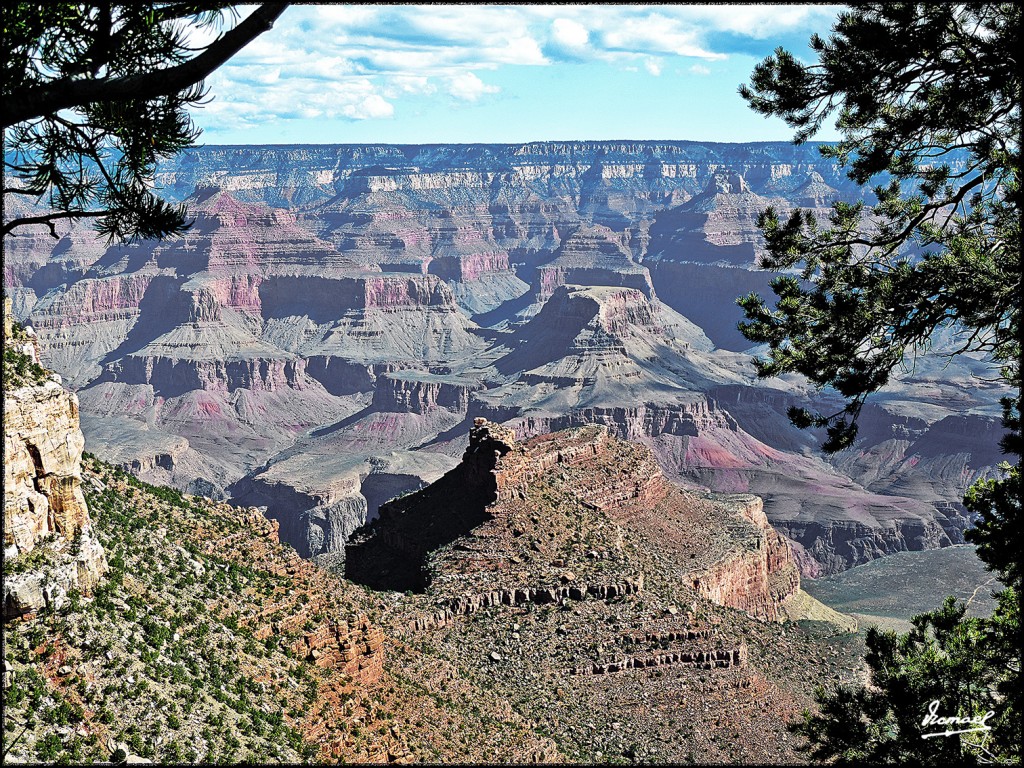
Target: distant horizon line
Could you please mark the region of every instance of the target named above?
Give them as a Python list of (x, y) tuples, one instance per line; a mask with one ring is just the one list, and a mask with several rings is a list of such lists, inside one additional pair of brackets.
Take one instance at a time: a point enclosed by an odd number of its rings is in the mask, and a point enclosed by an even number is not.
[(435, 147), (450, 146), (473, 147), (517, 147), (548, 144), (610, 144), (614, 143), (633, 144), (663, 145), (684, 144), (741, 146), (752, 145), (781, 145), (795, 147), (838, 143), (837, 141), (809, 140), (799, 143), (789, 140), (720, 141), (693, 139), (619, 139), (543, 139), (520, 142), (481, 141), (475, 142), (285, 142), (265, 143), (261, 142), (245, 143), (204, 143), (184, 148), (182, 152), (192, 149), (221, 147), (348, 147), (383, 146), (410, 147)]

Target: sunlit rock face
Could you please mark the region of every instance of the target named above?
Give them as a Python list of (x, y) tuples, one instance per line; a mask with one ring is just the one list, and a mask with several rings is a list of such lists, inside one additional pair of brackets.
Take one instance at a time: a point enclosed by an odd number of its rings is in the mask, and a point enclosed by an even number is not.
[(817, 436), (792, 429), (784, 415), (791, 405), (837, 406), (799, 380), (757, 381), (734, 299), (753, 290), (769, 295), (756, 219), (764, 207), (810, 209), (823, 217), (832, 201), (865, 195), (812, 145), (669, 142), (552, 142), (521, 145), (203, 147), (180, 154), (159, 168), (157, 183), (172, 200), (187, 200), (196, 224), (182, 237), (107, 248), (82, 227), (18, 232), (5, 251), (5, 285), (19, 317), (35, 326), (44, 360), (78, 393), (89, 448), (152, 481), (260, 507), (281, 523), (281, 536), (308, 556), (340, 555), (347, 537), (393, 495), (416, 490), (452, 469), (475, 416), (507, 423), (520, 438), (597, 422), (619, 437), (648, 444), (667, 476), (691, 485), (762, 496), (767, 518), (791, 540), (804, 573), (832, 571), (894, 551), (956, 544), (970, 521), (959, 502), (966, 485), (995, 467), (999, 388), (978, 381), (991, 371), (984, 360), (924, 357), (874, 399), (855, 449), (828, 459), (817, 450)]
[[(8, 380), (5, 372), (3, 399), (4, 447), (4, 542), (3, 616), (4, 620), (64, 606), (74, 592), (89, 594), (98, 583), (107, 567), (104, 550), (93, 534), (90, 516), (81, 487), (81, 463), (84, 440), (80, 427), (78, 399), (52, 376), (41, 383)], [(9, 301), (4, 304), (4, 345), (25, 350), (30, 358), (36, 358), (35, 345), (12, 339)]]

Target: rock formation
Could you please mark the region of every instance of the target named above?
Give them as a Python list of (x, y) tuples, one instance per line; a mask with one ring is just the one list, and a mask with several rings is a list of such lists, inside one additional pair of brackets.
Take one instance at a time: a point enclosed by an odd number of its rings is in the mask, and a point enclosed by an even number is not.
[[(669, 546), (676, 564), (699, 597), (770, 620), (780, 618), (779, 604), (799, 588), (799, 574), (785, 540), (768, 525), (759, 499), (752, 496), (701, 499), (675, 488), (664, 478), (651, 452), (613, 438), (604, 427), (588, 427), (545, 435), (519, 445), (512, 430), (477, 417), (461, 464), (429, 487), (381, 507), (379, 518), (357, 533), (348, 548), (346, 571), (350, 578), (378, 588), (425, 590), (439, 598), (439, 612), (420, 621), (420, 626), (435, 626), (491, 606), (618, 598), (642, 592), (645, 580), (641, 541), (647, 537)], [(607, 577), (606, 558), (614, 561), (614, 578)]]
[[(796, 630), (772, 619), (805, 617), (797, 608), (826, 616), (828, 610), (799, 590), (799, 573), (785, 541), (768, 524), (758, 498), (749, 495), (713, 496), (683, 492), (665, 479), (649, 449), (613, 438), (604, 427), (586, 426), (518, 441), (513, 429), (477, 418), (459, 466), (428, 487), (383, 505), (380, 517), (356, 533), (347, 551), (346, 575), (379, 591), (392, 591), (385, 618), (395, 636), (413, 647), (435, 649), (522, 711), (529, 711), (564, 742), (614, 743), (613, 755), (658, 754), (657, 761), (682, 760), (698, 735), (736, 727), (745, 733), (729, 743), (743, 755), (752, 753), (766, 732), (757, 712), (788, 712), (785, 695), (766, 679), (765, 670), (778, 668), (789, 651), (783, 638)], [(686, 706), (692, 734), (667, 714)], [(589, 754), (599, 761), (607, 748), (591, 746)], [(782, 642), (763, 643), (768, 632)]]

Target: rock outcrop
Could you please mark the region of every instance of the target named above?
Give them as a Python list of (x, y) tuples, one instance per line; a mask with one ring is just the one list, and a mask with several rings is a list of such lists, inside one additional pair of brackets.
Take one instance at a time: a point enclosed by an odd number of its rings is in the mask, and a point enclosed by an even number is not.
[[(81, 460), (84, 441), (79, 424), (77, 396), (64, 390), (55, 377), (42, 384), (30, 384), (4, 390), (4, 562), (3, 615), (6, 619), (64, 606), (72, 592), (87, 594), (97, 585), (106, 567), (104, 551), (93, 536), (88, 509), (81, 488)], [(13, 328), (5, 318), (5, 348)], [(20, 346), (32, 353), (32, 344)]]
[(698, 594), (717, 604), (740, 609), (752, 615), (775, 619), (782, 618), (780, 607), (785, 599), (797, 591), (800, 584), (798, 565), (785, 538), (773, 529), (764, 514), (762, 499), (751, 495), (736, 495), (728, 497), (717, 497), (718, 501), (732, 506), (745, 518), (755, 525), (760, 532), (754, 545), (733, 557), (727, 557), (699, 573), (693, 573), (693, 585)]
[(465, 414), (469, 408), (471, 392), (481, 388), (479, 384), (475, 383), (468, 379), (441, 376), (417, 371), (404, 371), (381, 375), (377, 379), (371, 406), (386, 412), (424, 414), (434, 409), (441, 408)]
[[(662, 728), (658, 757), (686, 756), (696, 737), (723, 727), (735, 735), (728, 749), (746, 751), (764, 735), (764, 723), (748, 728), (762, 710), (776, 719), (783, 708), (774, 679), (809, 680), (829, 658), (804, 656), (808, 674), (776, 671), (788, 666), (789, 639), (803, 634), (805, 628), (770, 620), (803, 617), (793, 600), (800, 595), (807, 608), (823, 608), (798, 590), (799, 575), (783, 539), (769, 527), (758, 499), (751, 496), (712, 496), (683, 492), (665, 479), (649, 449), (613, 438), (604, 427), (587, 426), (519, 441), (513, 429), (476, 418), (460, 465), (425, 489), (383, 505), (380, 518), (357, 533), (348, 548), (347, 575), (392, 594), (381, 602), (390, 633), (411, 648), (437, 648), (515, 707), (536, 717), (550, 734), (580, 733), (587, 743), (606, 733), (613, 754), (632, 759), (651, 752), (652, 733)], [(689, 731), (655, 713), (686, 706)], [(599, 760), (610, 751), (603, 746), (580, 751)]]
[(4, 482), (5, 555), (14, 557), (30, 552), (42, 538), (54, 535), (70, 540), (90, 522), (80, 484), (80, 462), (84, 441), (79, 427), (77, 399), (53, 380), (41, 386), (26, 387), (4, 392), (5, 447)]
[(671, 485), (662, 474), (650, 450), (612, 438), (604, 428), (588, 427), (541, 436), (520, 444), (511, 429), (476, 418), (462, 463), (430, 487), (382, 506), (379, 518), (357, 533), (347, 549), (346, 572), (349, 577), (377, 588), (424, 590), (437, 597), (438, 611), (413, 623), (418, 628), (444, 625), (455, 616), (472, 614), (487, 607), (593, 599), (617, 599), (643, 592), (645, 579), (641, 540), (668, 532), (678, 565), (698, 596), (770, 621), (780, 617), (779, 604), (799, 587), (798, 570), (786, 543), (768, 524), (759, 499), (749, 496), (702, 500)]

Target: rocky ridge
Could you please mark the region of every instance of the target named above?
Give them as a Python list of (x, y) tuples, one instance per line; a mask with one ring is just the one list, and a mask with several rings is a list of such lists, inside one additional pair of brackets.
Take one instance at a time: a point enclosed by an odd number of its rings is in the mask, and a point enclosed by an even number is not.
[[(700, 597), (768, 620), (779, 619), (781, 603), (799, 588), (799, 572), (784, 539), (770, 527), (757, 497), (739, 496), (719, 500), (699, 499), (668, 484), (649, 450), (613, 439), (603, 427), (587, 427), (537, 437), (520, 445), (511, 429), (476, 418), (462, 463), (428, 488), (382, 506), (379, 517), (356, 535), (347, 549), (346, 574), (355, 581), (398, 590), (411, 589), (439, 596), (441, 611), (425, 622), (442, 623), (454, 615), (468, 615), (486, 607), (589, 599), (612, 599), (643, 593), (646, 573), (637, 557), (629, 555), (628, 533), (662, 538), (685, 565), (682, 576)], [(441, 598), (455, 590), (461, 596)]]
[[(790, 666), (788, 633), (802, 631), (782, 619), (800, 601), (805, 612), (817, 603), (799, 590), (799, 574), (784, 540), (769, 527), (755, 496), (703, 497), (671, 487), (647, 449), (615, 439), (602, 427), (588, 426), (518, 441), (512, 429), (477, 418), (460, 465), (428, 487), (382, 506), (380, 517), (356, 533), (347, 549), (346, 575), (393, 596), (381, 619), (400, 640), (434, 647), (469, 679), (480, 681), (551, 733), (570, 760), (643, 762), (785, 760), (794, 757), (762, 713), (785, 719), (797, 714), (803, 694), (768, 671)], [(809, 667), (797, 677), (808, 681), (818, 674)]]
[[(187, 762), (302, 760), (405, 763), (412, 761), (580, 762), (609, 756), (628, 761), (694, 759), (694, 749), (721, 760), (784, 760), (795, 756), (781, 741), (784, 720), (795, 717), (823, 675), (850, 675), (846, 636), (764, 621), (704, 600), (678, 575), (691, 567), (682, 552), (661, 549), (664, 537), (639, 525), (606, 523), (582, 559), (550, 565), (559, 585), (631, 583), (630, 572), (648, 574), (631, 589), (607, 589), (579, 599), (486, 605), (453, 615), (443, 624), (415, 625), (440, 600), (478, 593), (479, 555), (456, 547), (430, 561), (439, 569), (425, 594), (366, 591), (305, 560), (278, 542), (277, 525), (259, 512), (147, 485), (90, 457), (82, 474), (96, 533), (110, 557), (110, 571), (97, 591), (40, 617), (5, 627), (5, 718), (25, 727), (10, 758), (31, 761), (96, 761), (122, 750), (134, 761)], [(567, 481), (614, 441), (592, 428), (548, 438), (526, 452), (513, 445), (506, 476), (490, 471), (496, 496), (526, 526), (531, 524), (520, 491), (541, 486), (551, 502), (562, 480), (545, 485), (542, 477), (566, 471)], [(631, 513), (630, 500), (646, 498), (662, 484), (642, 476), (654, 463), (640, 451), (628, 477), (609, 478), (586, 503)], [(498, 426), (480, 424), (468, 461), (482, 471), (512, 436)], [(748, 529), (756, 529), (733, 500), (731, 509), (714, 502), (708, 508)], [(455, 579), (445, 579), (450, 564), (462, 569)], [(546, 531), (535, 525), (520, 542)], [(563, 581), (571, 565), (580, 579)]]

